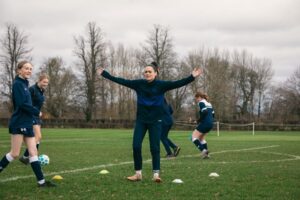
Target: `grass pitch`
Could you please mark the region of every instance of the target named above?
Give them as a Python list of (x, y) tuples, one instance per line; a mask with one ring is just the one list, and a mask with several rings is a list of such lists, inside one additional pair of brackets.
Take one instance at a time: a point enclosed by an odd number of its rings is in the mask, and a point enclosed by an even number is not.
[[(159, 184), (152, 182), (151, 159), (149, 148), (148, 136), (145, 137), (143, 144), (143, 180), (135, 183), (129, 182), (124, 178), (134, 174), (132, 152), (132, 130), (90, 129), (43, 129), (43, 138), (40, 148), (40, 154), (47, 154), (50, 158), (50, 165), (42, 167), (47, 180), (56, 175), (62, 176), (64, 180), (56, 181), (57, 188), (38, 188), (30, 166), (25, 166), (17, 160), (10, 164), (0, 175), (0, 199), (119, 199), (181, 199), (273, 199), (300, 199), (300, 132), (256, 132), (254, 137), (251, 132), (224, 132), (218, 137), (215, 132), (210, 132), (206, 139), (211, 153), (211, 160), (202, 160), (198, 151), (188, 138), (191, 131), (171, 131), (169, 135), (172, 140), (182, 148), (178, 157), (174, 159), (164, 159), (165, 151), (161, 144), (161, 175), (163, 182)], [(0, 129), (0, 157), (8, 152), (10, 147), (10, 136), (5, 129)], [(219, 174), (219, 178), (212, 178), (208, 176), (212, 171)], [(182, 184), (171, 183), (175, 179), (182, 179)], [(109, 170), (109, 174), (98, 174), (103, 169)]]

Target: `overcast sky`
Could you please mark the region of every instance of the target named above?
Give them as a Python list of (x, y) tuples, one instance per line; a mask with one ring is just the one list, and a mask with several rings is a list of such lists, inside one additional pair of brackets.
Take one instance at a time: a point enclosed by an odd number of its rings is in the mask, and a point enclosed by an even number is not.
[(53, 56), (60, 56), (68, 65), (72, 65), (76, 59), (72, 53), (74, 46), (73, 36), (85, 34), (85, 28), (88, 22), (93, 21), (102, 28), (106, 40), (110, 40), (114, 44), (121, 43), (128, 47), (134, 47), (139, 48), (140, 43), (144, 43), (154, 24), (158, 24), (169, 27), (176, 52), (183, 57), (190, 51), (203, 47), (210, 48), (217, 48), (221, 50), (238, 51), (245, 49), (255, 57), (260, 58), (267, 58), (272, 60), (272, 65), (275, 72), (274, 82), (282, 82), (292, 74), (300, 64), (300, 0), (177, 0), (0, 0), (0, 33), (3, 34), (6, 23), (13, 23), (26, 34), (30, 36), (29, 41), (34, 48), (32, 54), (34, 59), (33, 64), (38, 65), (46, 58)]

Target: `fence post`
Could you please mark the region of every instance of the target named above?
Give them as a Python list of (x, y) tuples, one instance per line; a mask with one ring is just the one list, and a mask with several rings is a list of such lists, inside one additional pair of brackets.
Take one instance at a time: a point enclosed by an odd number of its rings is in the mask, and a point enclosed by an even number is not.
[(219, 136), (219, 121), (217, 121), (217, 136)]

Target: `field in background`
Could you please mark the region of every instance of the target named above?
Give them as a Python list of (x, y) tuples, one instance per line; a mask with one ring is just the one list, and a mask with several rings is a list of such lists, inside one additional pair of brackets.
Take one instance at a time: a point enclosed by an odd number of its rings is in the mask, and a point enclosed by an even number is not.
[[(41, 144), (40, 153), (47, 154), (50, 158), (50, 165), (42, 167), (47, 179), (51, 179), (55, 175), (61, 175), (64, 179), (58, 182), (56, 188), (37, 188), (35, 179), (30, 167), (22, 164), (17, 160), (10, 164), (8, 168), (0, 174), (0, 199), (144, 199), (260, 199), (300, 199), (300, 132), (262, 132), (256, 131), (253, 137), (251, 131), (237, 132), (221, 132), (219, 138), (215, 131), (208, 135), (207, 139), (212, 158), (208, 160), (202, 160), (197, 150), (189, 139), (189, 131), (170, 131), (170, 138), (176, 143), (181, 146), (182, 150), (177, 158), (168, 160), (164, 158), (165, 152), (162, 145), (161, 150), (162, 159), (161, 164), (162, 171), (161, 175), (163, 182), (158, 184), (151, 181), (152, 174), (151, 169), (151, 158), (149, 150), (148, 136), (145, 137), (143, 145), (143, 156), (144, 160), (142, 181), (135, 183), (128, 182), (125, 177), (134, 174), (131, 144), (132, 140), (132, 130), (102, 129), (43, 129), (43, 140)], [(5, 129), (0, 129), (0, 155), (1, 157), (10, 149), (10, 136)], [(212, 172), (217, 172), (221, 177), (211, 179), (208, 175)], [(104, 175), (98, 174), (101, 169), (109, 170), (109, 174)], [(179, 185), (171, 182), (175, 179), (181, 179), (184, 183)]]

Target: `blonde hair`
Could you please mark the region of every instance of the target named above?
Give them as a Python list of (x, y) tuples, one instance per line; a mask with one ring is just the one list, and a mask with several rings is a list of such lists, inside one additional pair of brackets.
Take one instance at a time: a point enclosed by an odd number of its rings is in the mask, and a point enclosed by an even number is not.
[(49, 81), (49, 76), (47, 74), (43, 73), (42, 72), (39, 76), (38, 81), (39, 82), (45, 79), (48, 79)]
[(199, 98), (200, 97), (206, 100), (207, 101), (209, 101), (209, 99), (208, 95), (202, 92), (198, 92), (195, 94), (195, 98)]

